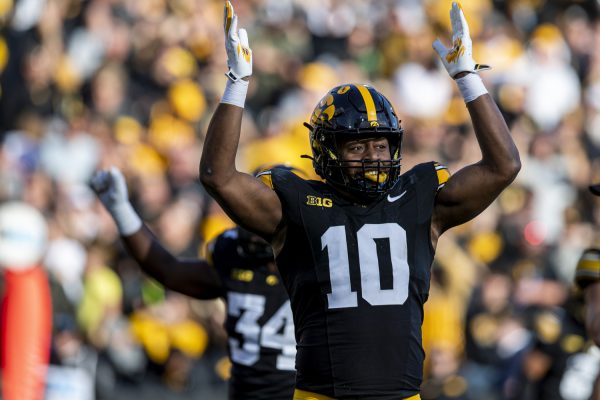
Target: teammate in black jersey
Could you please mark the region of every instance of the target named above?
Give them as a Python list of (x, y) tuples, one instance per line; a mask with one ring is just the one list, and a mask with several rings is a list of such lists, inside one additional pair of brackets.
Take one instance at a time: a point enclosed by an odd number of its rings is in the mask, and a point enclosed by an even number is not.
[[(577, 285), (583, 290), (586, 307), (585, 321), (588, 332), (596, 345), (600, 346), (600, 248), (590, 248), (585, 250), (577, 266), (575, 280)], [(589, 187), (590, 191), (596, 196), (600, 196), (600, 183)]]
[(144, 271), (170, 289), (198, 299), (212, 299), (221, 297), (226, 300), (228, 310), (225, 326), (229, 339), (229, 354), (232, 365), (231, 378), (229, 384), (229, 398), (236, 400), (275, 399), (288, 400), (292, 397), (295, 377), (294, 360), (296, 351), (293, 325), (289, 298), (282, 284), (274, 262), (271, 246), (257, 236), (241, 228), (227, 230), (209, 244), (207, 260), (199, 259), (178, 259), (166, 250), (143, 223), (133, 209), (128, 199), (126, 183), (120, 171), (115, 168), (95, 174), (91, 185), (116, 222), (123, 240), (132, 256), (136, 259)]
[(400, 176), (401, 147), (403, 131), (390, 102), (371, 86), (360, 84), (343, 84), (329, 91), (317, 106), (308, 124), (314, 168), (324, 181), (307, 181), (279, 168), (262, 174), (263, 185), (255, 177), (236, 171), (235, 164), (246, 90), (252, 70), (252, 54), (245, 31), (237, 31), (237, 20), (230, 3), (226, 1), (225, 12), (226, 47), (229, 67), (227, 87), (209, 125), (200, 166), (201, 182), (236, 222), (271, 242), (275, 251), (278, 268), (290, 297), (296, 330), (297, 350), (296, 364), (297, 372), (295, 399), (417, 399), (422, 378), (423, 354), (421, 335), (424, 303), (428, 295), (431, 263), (438, 238), (447, 229), (470, 220), (484, 210), (515, 177), (520, 169), (519, 155), (497, 106), (487, 92), (476, 72), (484, 67), (474, 63), (471, 54), (471, 42), (463, 12), (457, 4), (452, 6), (453, 48), (447, 49), (437, 40), (434, 45), (450, 75), (456, 79), (469, 111), (482, 155), (480, 162), (465, 167), (450, 178), (446, 168), (434, 162), (420, 164)]
[(577, 265), (575, 279), (577, 286), (583, 291), (585, 306), (585, 321), (588, 332), (596, 345), (600, 346), (600, 249), (596, 248), (588, 248), (583, 253)]
[[(600, 357), (600, 350), (597, 349), (600, 344), (600, 249), (599, 247), (585, 249), (580, 258), (576, 267), (575, 278), (575, 283), (582, 292), (584, 303), (584, 321), (587, 333), (596, 345), (596, 352), (597, 358)], [(600, 400), (600, 375), (597, 375), (593, 393), (589, 400)], [(600, 183), (589, 188), (596, 195), (600, 196)], [(599, 365), (596, 359), (595, 366)]]

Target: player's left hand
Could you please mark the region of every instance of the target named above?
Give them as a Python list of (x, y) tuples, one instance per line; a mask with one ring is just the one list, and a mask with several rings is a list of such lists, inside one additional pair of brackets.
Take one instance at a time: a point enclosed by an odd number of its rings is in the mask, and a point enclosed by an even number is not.
[(238, 18), (234, 11), (231, 1), (225, 1), (224, 16), (224, 24), (225, 42), (228, 59), (229, 72), (225, 75), (234, 82), (240, 79), (248, 77), (252, 75), (252, 51), (249, 46), (247, 33), (245, 29), (241, 29), (237, 30), (237, 22)]
[(111, 167), (110, 169), (96, 172), (91, 180), (90, 185), (99, 198), (101, 202), (110, 213), (116, 208), (118, 208), (125, 203), (129, 203), (127, 185), (124, 177), (121, 171), (115, 167)]
[(452, 37), (452, 48), (446, 48), (438, 38), (433, 43), (433, 47), (440, 57), (447, 71), (452, 78), (456, 78), (456, 75), (462, 72), (474, 73), (483, 70), (491, 69), (488, 65), (478, 64), (473, 60), (472, 51), (472, 42), (467, 22), (461, 7), (458, 3), (453, 2), (450, 12), (450, 16), (453, 34)]

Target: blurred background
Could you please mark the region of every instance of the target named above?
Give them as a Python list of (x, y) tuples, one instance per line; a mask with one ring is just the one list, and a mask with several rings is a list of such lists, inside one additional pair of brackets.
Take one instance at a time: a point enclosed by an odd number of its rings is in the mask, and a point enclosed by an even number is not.
[[(233, 224), (200, 187), (197, 170), (208, 121), (224, 90), (226, 66), (222, 22), (222, 0), (0, 0), (0, 201), (21, 200), (40, 210), (48, 221), (50, 241), (42, 262), (50, 278), (53, 313), (52, 347), (46, 399), (225, 399), (228, 373), (223, 322), (225, 309), (220, 301), (196, 301), (166, 290), (145, 276), (125, 252), (112, 220), (86, 184), (95, 170), (115, 165), (125, 173), (135, 208), (169, 249), (180, 256), (202, 256), (206, 242)], [(586, 189), (591, 182), (600, 182), (600, 2), (596, 0), (462, 0), (474, 44), (475, 61), (493, 66), (480, 75), (502, 110), (521, 153), (523, 167), (515, 182), (477, 219), (446, 233), (439, 242), (424, 327), (424, 344), (427, 356), (422, 399), (587, 399), (600, 364), (581, 325), (581, 296), (571, 287), (575, 266), (584, 248), (599, 244), (600, 204)], [(307, 130), (301, 124), (330, 87), (347, 82), (370, 82), (393, 102), (404, 126), (403, 171), (420, 162), (439, 161), (455, 172), (480, 156), (464, 103), (430, 45), (437, 36), (449, 44), (449, 0), (233, 0), (240, 26), (247, 29), (255, 59), (236, 166), (245, 172), (273, 162), (291, 164), (315, 176), (310, 162), (298, 156), (310, 153)]]

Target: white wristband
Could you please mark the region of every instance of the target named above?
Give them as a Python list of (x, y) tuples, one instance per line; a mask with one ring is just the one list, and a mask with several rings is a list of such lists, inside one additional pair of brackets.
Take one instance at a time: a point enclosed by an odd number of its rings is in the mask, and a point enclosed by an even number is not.
[(465, 103), (471, 102), (482, 95), (488, 93), (479, 75), (475, 73), (469, 73), (463, 77), (456, 79), (457, 84)]
[(123, 203), (117, 204), (110, 208), (110, 212), (117, 226), (119, 233), (123, 236), (128, 236), (138, 231), (142, 226), (142, 221), (129, 201)]
[(244, 105), (249, 84), (247, 80), (240, 79), (234, 82), (229, 79), (227, 81), (225, 90), (220, 102), (222, 103), (231, 104), (239, 107), (244, 109)]

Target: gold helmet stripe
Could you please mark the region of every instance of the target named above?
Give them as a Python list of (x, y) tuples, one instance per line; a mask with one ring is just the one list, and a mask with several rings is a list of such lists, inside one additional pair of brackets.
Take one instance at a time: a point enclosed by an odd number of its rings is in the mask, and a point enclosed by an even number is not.
[(354, 85), (359, 91), (363, 99), (366, 108), (368, 121), (374, 125), (373, 122), (377, 125), (377, 114), (376, 109), (373, 98), (368, 88), (364, 85)]

